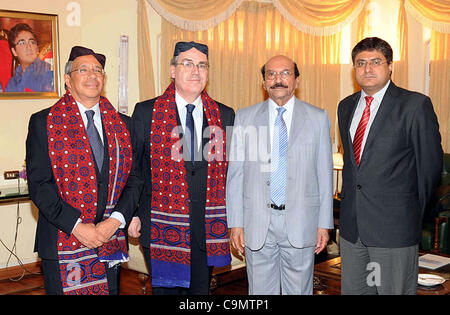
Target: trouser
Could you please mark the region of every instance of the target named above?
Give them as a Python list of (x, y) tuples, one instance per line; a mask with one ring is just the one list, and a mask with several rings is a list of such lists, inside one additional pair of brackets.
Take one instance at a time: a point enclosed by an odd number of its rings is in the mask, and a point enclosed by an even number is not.
[(286, 210), (273, 210), (272, 212), (270, 225), (264, 246), (258, 250), (252, 250), (247, 247), (245, 248), (246, 264), (249, 287), (249, 294), (254, 295), (289, 295), (293, 294), (300, 295), (311, 295), (313, 291), (313, 279), (314, 251), (315, 247), (297, 248), (293, 247), (288, 240), (286, 224)]
[[(42, 268), (44, 276), (44, 284), (45, 290), (47, 295), (63, 295), (63, 290), (61, 280), (59, 261), (55, 260), (50, 260), (42, 259)], [(109, 293), (111, 295), (118, 295), (120, 286), (120, 272), (121, 268), (119, 264), (111, 268), (108, 267), (106, 262), (105, 265), (107, 279), (108, 283)]]
[(401, 248), (391, 248), (369, 247), (364, 245), (359, 238), (355, 244), (346, 240), (341, 237), (340, 241), (341, 261), (341, 294), (346, 295), (357, 295), (361, 294), (374, 295), (378, 294), (383, 295), (398, 295), (402, 294), (415, 295), (417, 291), (418, 269), (418, 245)]

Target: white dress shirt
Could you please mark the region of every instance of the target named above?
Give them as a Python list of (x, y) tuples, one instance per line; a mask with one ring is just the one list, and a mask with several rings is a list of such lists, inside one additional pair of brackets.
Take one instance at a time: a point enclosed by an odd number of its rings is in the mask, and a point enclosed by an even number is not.
[[(379, 91), (371, 96), (374, 98), (370, 106), (370, 115), (368, 123), (366, 128), (361, 146), (361, 155), (362, 155), (369, 131), (378, 111), (380, 105), (382, 101), (386, 91), (390, 83), (390, 79), (387, 84)], [(369, 96), (361, 89), (361, 96), (356, 107), (350, 127), (350, 132), (352, 143), (359, 123), (361, 119), (366, 103), (365, 96)]]
[[(269, 122), (270, 134), (271, 148), (273, 144), (273, 137), (275, 120), (278, 114), (278, 110), (279, 106), (273, 100), (269, 98), (268, 104), (269, 108)], [(290, 132), (292, 119), (295, 101), (295, 97), (293, 95), (290, 100), (283, 106), (286, 110), (283, 114), (283, 116), (282, 116), (287, 128), (288, 138), (290, 134)]]
[(193, 102), (189, 103), (185, 100), (176, 92), (176, 96), (175, 97), (178, 111), (182, 127), (184, 132), (186, 129), (186, 118), (187, 110), (186, 105), (191, 104), (195, 106), (195, 107), (192, 113), (194, 121), (194, 125), (197, 137), (197, 144), (200, 149), (202, 142), (202, 138), (203, 110), (203, 106), (202, 102), (201, 95)]
[[(96, 105), (89, 109), (77, 101), (76, 102), (78, 106), (79, 110), (79, 111), (84, 123), (85, 128), (87, 128), (87, 125), (88, 121), (85, 112), (89, 110), (93, 110), (95, 113), (93, 118), (94, 124), (98, 131), (101, 139), (104, 144), (103, 137), (103, 129), (101, 116), (100, 112), (99, 103), (96, 104)], [(121, 223), (120, 227), (118, 228), (124, 228), (125, 226), (125, 220), (123, 215), (119, 212), (115, 211), (109, 216), (116, 219), (120, 221)], [(75, 224), (72, 230), (73, 231), (78, 224), (82, 222), (83, 221), (79, 218)]]

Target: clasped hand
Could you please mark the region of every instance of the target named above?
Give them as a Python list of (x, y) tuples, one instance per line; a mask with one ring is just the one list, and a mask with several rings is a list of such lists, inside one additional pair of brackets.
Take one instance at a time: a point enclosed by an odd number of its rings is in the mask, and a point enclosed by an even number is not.
[(121, 225), (120, 221), (114, 218), (109, 218), (106, 220), (101, 222), (96, 225), (92, 223), (79, 223), (72, 232), (75, 237), (85, 246), (89, 248), (95, 248), (99, 247), (108, 241)]

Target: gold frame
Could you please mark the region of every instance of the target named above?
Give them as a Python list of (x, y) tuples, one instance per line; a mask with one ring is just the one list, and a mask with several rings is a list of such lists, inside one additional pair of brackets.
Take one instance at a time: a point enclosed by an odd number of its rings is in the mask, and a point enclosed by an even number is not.
[(59, 31), (58, 26), (58, 15), (51, 14), (27, 12), (4, 10), (0, 10), (0, 26), (3, 25), (3, 21), (11, 23), (10, 19), (17, 19), (19, 23), (23, 23), (27, 20), (33, 21), (33, 23), (51, 22), (51, 48), (53, 56), (53, 73), (54, 91), (50, 92), (2, 92), (0, 88), (0, 99), (36, 99), (59, 98), (61, 95), (61, 88), (60, 80), (61, 80), (59, 68), (60, 67), (59, 60), (59, 44), (58, 35)]

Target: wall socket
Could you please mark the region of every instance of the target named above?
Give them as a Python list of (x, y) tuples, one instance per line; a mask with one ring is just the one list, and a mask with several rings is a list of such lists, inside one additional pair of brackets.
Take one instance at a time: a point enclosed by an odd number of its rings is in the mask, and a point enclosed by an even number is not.
[(18, 179), (19, 177), (19, 171), (4, 171), (4, 178), (5, 180)]

